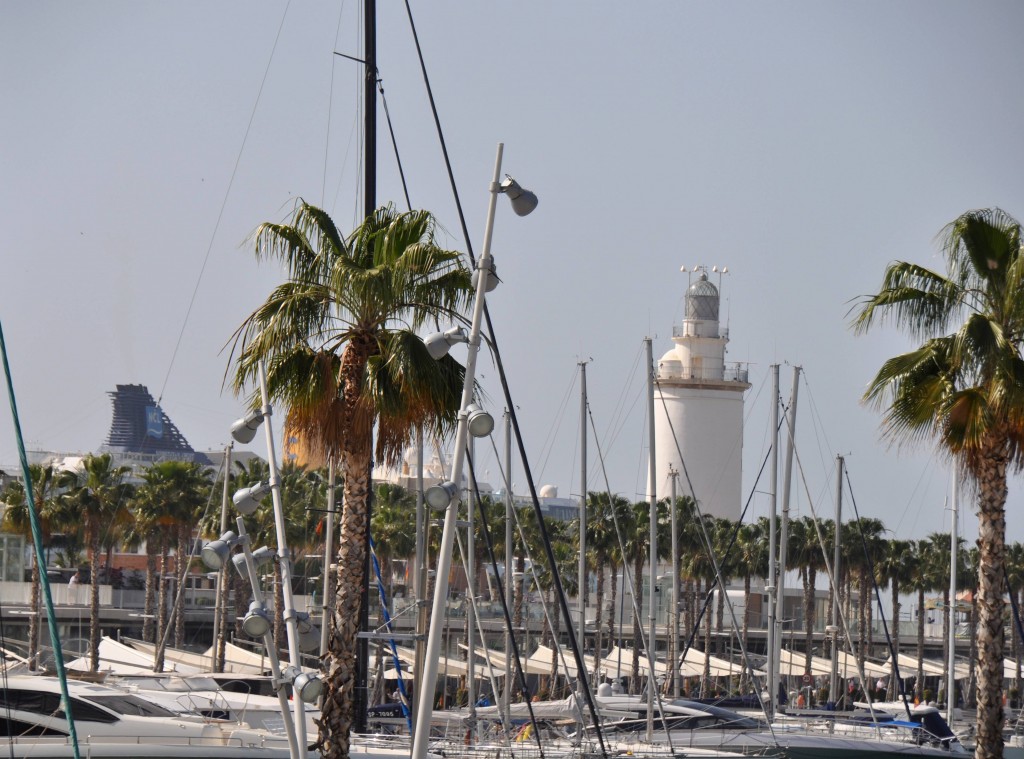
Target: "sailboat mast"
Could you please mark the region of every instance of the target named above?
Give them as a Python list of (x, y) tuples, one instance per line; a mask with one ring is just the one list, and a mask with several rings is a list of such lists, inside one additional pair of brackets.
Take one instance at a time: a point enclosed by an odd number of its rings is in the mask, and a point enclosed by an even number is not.
[(949, 610), (947, 680), (946, 687), (947, 722), (952, 723), (953, 719), (953, 713), (956, 702), (955, 693), (955, 625), (958, 547), (958, 516), (960, 483), (958, 465), (954, 464), (951, 499), (952, 508), (951, 521), (950, 562), (949, 596), (951, 605)]
[[(376, 58), (376, 0), (364, 0), (364, 54), (365, 68), (364, 91), (364, 219), (374, 212), (376, 205), (376, 82), (378, 73)], [(367, 725), (369, 661), (369, 639), (359, 638), (357, 642), (356, 683), (353, 701), (353, 730), (358, 733), (366, 732)], [(360, 607), (360, 630), (367, 631), (369, 626), (369, 591), (371, 574), (370, 559), (370, 527), (372, 520), (372, 465), (368, 473), (371, 495), (367, 500), (366, 530), (365, 541), (366, 546)]]
[(829, 700), (833, 705), (837, 705), (839, 696), (838, 687), (838, 644), (840, 632), (839, 623), (839, 604), (841, 544), (842, 484), (844, 469), (844, 457), (837, 454), (836, 508), (834, 530), (834, 549), (832, 569), (832, 597), (831, 620), (827, 632), (831, 633), (831, 656), (830, 691)]
[(654, 403), (654, 368), (651, 337), (645, 340), (648, 377), (649, 461), (648, 481), (649, 485), (649, 627), (647, 642), (647, 654), (649, 670), (647, 685), (647, 740), (651, 741), (653, 737), (654, 705), (654, 690), (657, 685), (655, 662), (656, 640), (656, 612), (655, 601), (657, 558), (657, 514)]
[(777, 573), (776, 569), (777, 529), (778, 444), (779, 410), (779, 365), (774, 363), (771, 367), (772, 384), (771, 413), (772, 446), (771, 451), (769, 534), (769, 576), (766, 590), (769, 596), (768, 610), (769, 614), (767, 637), (768, 703), (769, 719), (773, 718), (779, 705), (777, 701), (778, 683), (777, 621), (776, 594)]
[(671, 562), (672, 576), (670, 615), (670, 643), (669, 650), (671, 654), (668, 658), (670, 669), (669, 675), (672, 695), (677, 699), (680, 695), (680, 678), (679, 674), (680, 664), (679, 597), (679, 565), (677, 519), (677, 484), (678, 474), (669, 463), (670, 491)]
[[(579, 509), (579, 543), (580, 547), (578, 569), (579, 632), (578, 637), (581, 646), (585, 649), (586, 583), (586, 533), (587, 525), (586, 516), (587, 488), (587, 406), (586, 361), (580, 361), (581, 402), (581, 468), (580, 472), (581, 480), (581, 497)], [(581, 673), (581, 677), (586, 677), (588, 673)], [(596, 653), (595, 659), (600, 655)]]
[[(779, 646), (781, 650), (782, 625), (786, 624), (785, 606), (785, 576), (787, 565), (790, 497), (795, 439), (796, 412), (800, 367), (794, 367), (788, 422), (787, 446), (783, 484), (781, 521), (779, 539), (778, 579), (776, 597), (776, 618), (780, 626), (779, 633)], [(789, 660), (792, 665), (793, 652), (789, 651)], [(791, 630), (793, 623), (790, 619)]]

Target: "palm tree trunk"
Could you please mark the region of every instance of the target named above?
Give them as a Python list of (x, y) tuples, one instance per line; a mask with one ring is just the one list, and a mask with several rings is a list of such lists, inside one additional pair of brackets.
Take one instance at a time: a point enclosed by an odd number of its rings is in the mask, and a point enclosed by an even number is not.
[(610, 565), (610, 579), (611, 583), (610, 600), (607, 611), (607, 626), (610, 643), (617, 646), (619, 643), (615, 634), (615, 624), (618, 589), (617, 564), (613, 562)]
[(815, 587), (817, 570), (812, 564), (806, 568), (804, 583), (804, 609), (805, 631), (805, 673), (811, 673), (813, 649), (813, 634), (816, 620), (815, 615), (814, 591)]
[[(179, 526), (177, 557), (175, 564), (175, 573), (178, 581), (184, 585), (187, 577), (186, 570), (189, 563), (189, 548), (188, 544), (191, 533), (191, 525), (183, 524)], [(182, 648), (184, 641), (185, 616), (184, 611), (184, 588), (180, 586), (175, 594), (174, 605), (175, 647)]]
[(169, 551), (165, 543), (163, 548), (159, 564), (158, 581), (158, 603), (156, 621), (155, 642), (157, 646), (158, 659), (155, 664), (156, 671), (162, 671), (163, 661), (161, 642), (164, 636), (167, 624), (167, 593), (168, 587), (165, 577), (167, 572), (168, 556)]
[[(751, 576), (748, 572), (744, 577), (744, 612), (742, 622), (742, 638), (744, 651), (749, 651), (749, 625), (751, 590)], [(745, 665), (740, 676), (740, 689), (741, 695), (746, 695), (750, 678), (749, 671)]]
[(349, 755), (350, 732), (354, 719), (355, 689), (364, 685), (357, 682), (357, 638), (362, 611), (363, 572), (367, 557), (366, 541), (370, 484), (369, 478), (371, 459), (370, 440), (352, 440), (353, 445), (342, 460), (344, 483), (344, 504), (341, 517), (340, 538), (337, 561), (339, 576), (335, 609), (334, 632), (330, 639), (330, 654), (326, 693), (322, 713), (321, 730), (322, 752), (327, 759), (340, 759)]
[[(898, 577), (894, 575), (891, 580), (892, 596), (892, 609), (891, 616), (893, 627), (893, 649), (898, 653), (900, 650), (900, 621), (901, 605), (899, 600), (900, 590), (900, 585)], [(897, 671), (897, 662), (894, 656), (887, 697), (890, 700), (895, 700), (899, 695), (899, 691), (896, 673)]]
[(146, 541), (147, 567), (145, 582), (145, 593), (142, 635), (144, 641), (151, 643), (155, 642), (154, 629), (154, 612), (156, 607), (157, 589), (157, 541), (154, 535)]
[[(701, 687), (701, 696), (706, 698), (711, 695), (709, 691), (710, 685), (710, 667), (711, 645), (712, 623), (710, 608), (704, 613), (704, 658)], [(711, 583), (709, 579), (708, 584), (708, 592), (711, 592)]]
[[(631, 693), (636, 694), (640, 692), (641, 686), (639, 670), (639, 660), (641, 648), (641, 638), (640, 619), (638, 615), (642, 615), (642, 578), (644, 558), (641, 554), (634, 563), (633, 572), (633, 585), (635, 593), (639, 594), (636, 605), (636, 611), (633, 615), (633, 652), (631, 674)], [(654, 603), (652, 587), (650, 603)]]
[(977, 746), (975, 756), (979, 759), (995, 759), (1002, 756), (1004, 712), (1001, 695), (1003, 672), (1004, 628), (1003, 621), (1004, 603), (1003, 599), (1004, 583), (1003, 570), (1005, 558), (1005, 507), (1007, 488), (1005, 441), (991, 438), (984, 445), (977, 472), (979, 533), (978, 589), (976, 594), (978, 609), (976, 636), (979, 653), (977, 696)]
[(925, 601), (925, 592), (923, 586), (919, 586), (918, 591), (917, 640), (917, 656), (918, 664), (915, 682), (915, 696), (919, 702), (923, 701), (923, 680), (924, 632), (926, 611), (924, 607)]
[(89, 531), (89, 541), (91, 566), (90, 587), (90, 638), (89, 642), (90, 658), (90, 672), (97, 672), (99, 667), (100, 622), (99, 613), (99, 592), (98, 559), (101, 551), (100, 540), (100, 530), (96, 527), (92, 527)]

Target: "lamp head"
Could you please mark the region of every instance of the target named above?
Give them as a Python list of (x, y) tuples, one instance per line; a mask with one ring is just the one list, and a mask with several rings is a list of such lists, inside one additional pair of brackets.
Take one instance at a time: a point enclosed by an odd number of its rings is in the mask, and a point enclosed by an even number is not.
[(323, 690), (323, 682), (318, 674), (307, 672), (301, 672), (296, 675), (292, 681), (293, 692), (301, 700), (306, 703), (312, 703), (318, 700)]
[(537, 206), (539, 201), (536, 195), (532, 192), (521, 187), (512, 176), (506, 174), (506, 178), (500, 183), (500, 191), (507, 195), (511, 202), (514, 212), (520, 216), (525, 216), (532, 212)]
[(468, 428), (471, 435), (477, 438), (484, 438), (491, 434), (494, 428), (494, 421), (492, 416), (487, 412), (475, 404), (471, 404), (466, 408)]
[(246, 516), (250, 515), (259, 507), (259, 500), (271, 490), (271, 484), (268, 482), (261, 482), (246, 488), (242, 488), (234, 493), (232, 500), (239, 512)]
[(233, 531), (227, 531), (221, 535), (221, 537), (205, 544), (201, 550), (201, 558), (204, 564), (211, 570), (220, 570), (224, 565), (233, 547), (243, 541)]
[[(485, 292), (490, 293), (502, 282), (496, 273), (496, 267), (494, 263), (493, 258), (489, 258), (490, 266), (486, 271), (485, 288)], [(472, 278), (472, 284), (475, 291), (478, 284), (478, 279), (484, 270), (481, 267), (485, 264), (482, 258), (477, 268), (473, 271)]]
[(298, 638), (298, 643), (301, 650), (310, 651), (317, 649), (320, 644), (320, 630), (318, 626), (313, 623), (308, 612), (297, 612), (296, 615)]
[(261, 566), (274, 560), (277, 555), (273, 548), (266, 546), (262, 546), (251, 553), (255, 564), (257, 567)]
[(462, 327), (455, 327), (443, 332), (435, 333), (428, 336), (423, 340), (430, 356), (435, 360), (439, 360), (445, 356), (454, 344), (468, 342), (468, 335)]
[(258, 409), (250, 412), (244, 417), (237, 420), (231, 425), (231, 435), (239, 444), (247, 444), (251, 442), (255, 436), (256, 432), (264, 420), (264, 415), (263, 411)]
[(252, 601), (248, 612), (244, 618), (242, 624), (243, 631), (249, 636), (258, 638), (263, 636), (269, 632), (272, 623), (268, 612), (263, 606), (255, 601)]
[(424, 497), (430, 507), (437, 510), (444, 510), (450, 505), (457, 491), (457, 487), (453, 481), (448, 481), (443, 483), (435, 485), (427, 489)]

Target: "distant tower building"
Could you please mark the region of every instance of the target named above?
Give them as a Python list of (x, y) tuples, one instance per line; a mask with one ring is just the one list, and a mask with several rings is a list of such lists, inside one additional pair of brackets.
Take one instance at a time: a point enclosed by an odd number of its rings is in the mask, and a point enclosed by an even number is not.
[(702, 513), (735, 520), (740, 517), (742, 505), (742, 455), (744, 392), (750, 388), (745, 367), (737, 363), (728, 364), (724, 361), (729, 328), (719, 329), (720, 294), (717, 287), (708, 280), (706, 267), (697, 267), (685, 297), (685, 313), (682, 325), (672, 327), (674, 348), (663, 355), (656, 368), (655, 401), (656, 493), (659, 499), (670, 496), (669, 467), (679, 473), (677, 496), (691, 496), (687, 475)]
[(206, 465), (211, 463), (205, 454), (196, 452), (152, 397), (145, 385), (117, 385), (115, 392), (108, 393), (112, 400), (113, 414), (110, 430), (99, 451), (111, 453), (118, 463), (141, 463), (168, 460), (194, 461)]

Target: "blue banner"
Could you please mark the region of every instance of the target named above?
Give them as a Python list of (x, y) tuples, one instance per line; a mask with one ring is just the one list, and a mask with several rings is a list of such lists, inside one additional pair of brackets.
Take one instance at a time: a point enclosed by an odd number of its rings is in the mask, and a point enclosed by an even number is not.
[(146, 435), (158, 439), (162, 438), (163, 430), (162, 414), (158, 406), (146, 406)]

